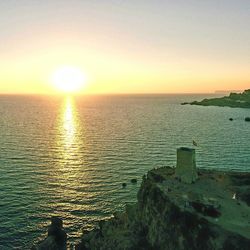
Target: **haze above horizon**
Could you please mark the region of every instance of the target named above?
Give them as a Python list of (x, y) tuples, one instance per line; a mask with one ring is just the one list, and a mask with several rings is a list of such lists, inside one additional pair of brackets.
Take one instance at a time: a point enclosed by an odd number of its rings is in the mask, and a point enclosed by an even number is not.
[[(133, 1), (111, 0), (99, 1), (95, 0), (79, 1), (54, 0), (34, 1), (28, 0), (18, 1), (0, 1), (0, 22), (1, 30), (0, 37), (1, 41), (0, 48), (0, 94), (45, 94), (58, 93), (62, 90), (74, 91), (78, 94), (137, 93), (206, 93), (218, 90), (249, 89), (250, 79), (249, 71), (250, 65), (250, 34), (249, 30), (250, 16), (250, 1), (241, 0), (201, 1), (191, 0), (163, 1), (137, 0)], [(56, 72), (60, 72), (56, 79), (57, 84), (51, 80)], [(58, 79), (62, 79), (63, 84), (58, 83)]]

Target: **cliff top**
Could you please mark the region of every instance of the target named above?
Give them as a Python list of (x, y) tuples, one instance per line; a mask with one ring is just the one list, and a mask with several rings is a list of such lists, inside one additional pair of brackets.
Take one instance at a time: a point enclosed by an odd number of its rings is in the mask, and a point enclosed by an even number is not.
[(199, 171), (199, 178), (193, 184), (187, 184), (180, 181), (175, 175), (174, 169), (163, 167), (165, 168), (154, 169), (148, 173), (148, 178), (157, 183), (158, 188), (163, 191), (170, 201), (180, 208), (191, 213), (197, 212), (202, 217), (212, 223), (224, 228), (225, 230), (237, 233), (245, 237), (250, 239), (250, 207), (248, 206), (250, 201), (246, 199), (245, 194), (247, 187), (249, 187), (250, 174), (245, 173), (239, 174), (227, 173), (221, 172)]

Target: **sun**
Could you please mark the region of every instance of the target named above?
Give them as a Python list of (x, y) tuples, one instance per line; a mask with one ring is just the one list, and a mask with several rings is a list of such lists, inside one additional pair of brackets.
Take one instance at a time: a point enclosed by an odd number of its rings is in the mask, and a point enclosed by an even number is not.
[(53, 84), (59, 91), (67, 93), (74, 93), (78, 91), (82, 88), (83, 88), (86, 82), (86, 76), (81, 69), (80, 69), (76, 67), (68, 66), (64, 66), (59, 68), (52, 74), (52, 82)]

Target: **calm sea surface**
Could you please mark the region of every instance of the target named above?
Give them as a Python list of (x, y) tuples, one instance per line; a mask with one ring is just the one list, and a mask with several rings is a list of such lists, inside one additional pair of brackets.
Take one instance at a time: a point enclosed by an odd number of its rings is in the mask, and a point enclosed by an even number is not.
[[(180, 146), (192, 146), (193, 139), (198, 143), (197, 154), (197, 165), (201, 168), (210, 168), (230, 170), (250, 171), (250, 123), (245, 122), (244, 118), (250, 115), (250, 110), (234, 108), (190, 106), (181, 106), (180, 102), (203, 99), (209, 95), (136, 95), (132, 96), (94, 96), (71, 98), (24, 96), (0, 96), (0, 249), (26, 249), (31, 246), (32, 242), (45, 234), (51, 215), (58, 215), (62, 217), (71, 242), (78, 241), (82, 228), (89, 229), (100, 219), (110, 217), (115, 210), (121, 210), (126, 202), (135, 202), (142, 175), (152, 168), (166, 165), (175, 166), (176, 148)], [(138, 178), (138, 184), (130, 184), (131, 178)], [(122, 182), (128, 182), (126, 189), (121, 186)], [(231, 116), (235, 121), (228, 121)]]

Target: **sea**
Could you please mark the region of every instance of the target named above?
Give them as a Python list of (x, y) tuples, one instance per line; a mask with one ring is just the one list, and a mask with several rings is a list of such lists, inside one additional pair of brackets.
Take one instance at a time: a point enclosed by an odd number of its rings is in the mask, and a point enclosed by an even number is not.
[[(126, 203), (134, 202), (143, 176), (150, 169), (163, 166), (176, 166), (176, 149), (183, 146), (194, 147), (193, 140), (197, 143), (196, 150), (197, 168), (214, 169), (225, 171), (250, 171), (250, 123), (244, 120), (250, 113), (249, 109), (222, 107), (184, 105), (180, 103), (218, 96), (209, 94), (183, 94), (181, 95), (109, 95), (72, 97), (68, 96), (0, 95), (0, 249), (28, 249), (41, 238), (45, 237), (51, 216), (59, 216), (63, 218), (64, 226), (69, 238), (69, 245), (79, 241), (82, 231), (94, 228), (99, 220), (110, 218), (115, 211), (122, 211)], [(138, 179), (137, 183), (130, 183), (133, 178)], [(128, 184), (124, 189), (122, 183)]]

